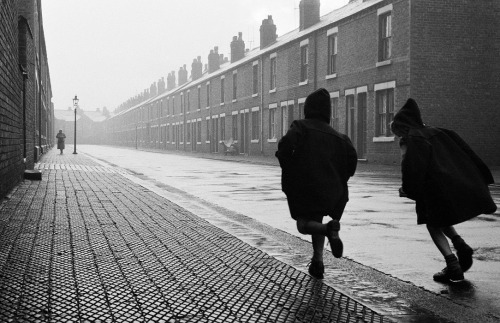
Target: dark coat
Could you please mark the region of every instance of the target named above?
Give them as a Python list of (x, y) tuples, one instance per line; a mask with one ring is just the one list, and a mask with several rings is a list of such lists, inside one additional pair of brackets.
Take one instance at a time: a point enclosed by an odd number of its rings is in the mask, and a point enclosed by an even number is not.
[(65, 139), (66, 137), (64, 133), (58, 133), (56, 136), (56, 137), (58, 140), (57, 145), (57, 149), (65, 149)]
[(350, 177), (354, 175), (357, 163), (357, 154), (348, 137), (336, 131), (326, 122), (327, 118), (314, 118), (294, 121), (287, 133), (279, 142), (276, 156), (279, 160), (282, 171), (282, 189), (288, 199), (291, 215), (294, 219), (312, 214), (330, 215), (334, 218), (340, 219), (343, 210), (348, 200), (348, 190), (347, 183)]
[(395, 116), (391, 129), (397, 134), (402, 136), (401, 144), (407, 148), (402, 161), (402, 174), (403, 190), (407, 197), (416, 201), (417, 223), (422, 224), (426, 223), (433, 226), (442, 227), (457, 224), (470, 219), (480, 214), (494, 213), (497, 207), (492, 199), (487, 185), (493, 183), (493, 178), (489, 169), (484, 163), (473, 151), (455, 132), (445, 129), (425, 126), (422, 122), (418, 106), (414, 100), (410, 99)]

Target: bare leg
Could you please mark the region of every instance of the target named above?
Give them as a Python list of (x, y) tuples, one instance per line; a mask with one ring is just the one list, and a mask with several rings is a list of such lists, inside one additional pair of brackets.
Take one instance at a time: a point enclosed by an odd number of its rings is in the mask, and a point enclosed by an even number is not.
[(451, 239), (459, 234), (457, 232), (452, 225), (447, 227), (444, 227), (442, 228), (442, 232), (450, 239)]
[(442, 228), (436, 227), (431, 226), (427, 225), (427, 228), (430, 234), (432, 239), (437, 247), (444, 257), (451, 255), (452, 253), (449, 243), (444, 233), (443, 232)]
[(312, 260), (319, 261), (323, 261), (323, 254), (324, 248), (325, 236), (317, 234), (313, 234), (312, 237), (313, 255)]
[(319, 222), (311, 221), (307, 221), (300, 219), (297, 222), (297, 227), (298, 231), (302, 234), (311, 235), (319, 235), (326, 236), (327, 232), (327, 225)]

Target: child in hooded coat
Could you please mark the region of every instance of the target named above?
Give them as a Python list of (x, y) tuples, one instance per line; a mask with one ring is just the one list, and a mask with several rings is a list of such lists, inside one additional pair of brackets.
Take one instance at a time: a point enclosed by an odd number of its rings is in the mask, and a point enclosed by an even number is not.
[[(329, 240), (334, 257), (341, 258), (343, 251), (343, 245), (338, 234), (340, 227), (339, 221), (342, 215), (348, 199), (348, 188), (347, 183), (350, 177), (354, 175), (357, 164), (357, 154), (349, 138), (333, 129), (329, 124), (331, 115), (330, 94), (323, 88), (310, 94), (306, 99), (304, 107), (305, 119), (293, 121), (290, 128), (284, 137), (278, 142), (278, 150), (275, 154), (279, 161), (282, 169), (282, 189), (287, 197), (291, 217), (296, 220), (298, 231), (303, 234), (312, 235), (313, 255), (309, 269), (309, 273), (314, 277), (322, 279), (324, 274), (323, 255), (325, 236)], [(333, 219), (327, 224), (322, 224), (323, 217), (328, 215)]]
[[(480, 214), (490, 214), (495, 212), (497, 208), (488, 189), (488, 185), (494, 182), (491, 172), (484, 163), (473, 151), (455, 132), (446, 129), (427, 126), (422, 121), (420, 111), (416, 101), (410, 98), (406, 103), (396, 114), (391, 125), (392, 132), (400, 138), (400, 145), (402, 152), (402, 187), (399, 195), (416, 201), (417, 224), (425, 224), (435, 244), (444, 257), (447, 265), (442, 271), (435, 274), (433, 279), (440, 282), (460, 281), (464, 279), (464, 274), (472, 265), (473, 250), (458, 234), (453, 225), (466, 221)], [(451, 250), (447, 237), (451, 240), (457, 252), (456, 257)]]

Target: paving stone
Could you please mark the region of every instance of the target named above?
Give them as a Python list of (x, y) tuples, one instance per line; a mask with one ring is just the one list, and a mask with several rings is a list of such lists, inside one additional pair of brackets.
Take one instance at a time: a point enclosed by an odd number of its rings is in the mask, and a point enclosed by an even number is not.
[(9, 199), (0, 203), (0, 321), (47, 322), (388, 322), (389, 320), (327, 285), (255, 248), (180, 207), (174, 203), (130, 181), (122, 176), (126, 171), (111, 167), (103, 167), (83, 155), (60, 155), (50, 150), (37, 166), (42, 172), (42, 181), (24, 181), (12, 193)]

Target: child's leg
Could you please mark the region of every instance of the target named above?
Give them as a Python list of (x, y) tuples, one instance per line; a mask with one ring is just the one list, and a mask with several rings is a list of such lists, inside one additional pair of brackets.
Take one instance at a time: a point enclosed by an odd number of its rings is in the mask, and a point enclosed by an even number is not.
[(441, 228), (428, 225), (427, 226), (428, 231), (430, 234), (432, 239), (437, 247), (444, 257), (451, 255), (452, 253), (450, 246), (446, 237)]
[(325, 236), (318, 234), (313, 234), (312, 237), (313, 255), (312, 260), (315, 261), (323, 261), (323, 254), (324, 248)]
[(473, 249), (468, 245), (456, 231), (453, 226), (452, 226), (442, 228), (443, 232), (452, 242), (454, 247), (457, 252), (457, 257), (463, 272), (465, 272), (470, 269), (473, 263), (473, 259), (472, 257), (473, 253)]
[(448, 241), (444, 233), (442, 228), (429, 225), (426, 226), (430, 234), (432, 239), (437, 247), (444, 257), (447, 265), (447, 267), (440, 272), (436, 273), (433, 277), (433, 279), (440, 282), (459, 281), (464, 279), (463, 272), (461, 268), (457, 258), (452, 252)]

